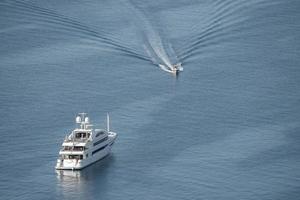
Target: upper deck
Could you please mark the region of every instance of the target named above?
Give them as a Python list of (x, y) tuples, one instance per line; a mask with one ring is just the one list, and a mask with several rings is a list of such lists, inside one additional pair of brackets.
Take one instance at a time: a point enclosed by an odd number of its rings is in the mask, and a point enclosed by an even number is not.
[(75, 145), (84, 146), (87, 142), (91, 140), (92, 130), (90, 129), (75, 129), (70, 135), (65, 137), (63, 144), (63, 146), (71, 146)]

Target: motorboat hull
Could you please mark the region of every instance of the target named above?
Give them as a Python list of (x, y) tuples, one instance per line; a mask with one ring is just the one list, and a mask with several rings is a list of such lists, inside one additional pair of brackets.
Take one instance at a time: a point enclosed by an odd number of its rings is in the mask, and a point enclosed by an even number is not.
[(175, 75), (178, 75), (179, 73), (179, 72), (183, 71), (183, 67), (182, 67), (181, 63), (177, 63), (179, 64), (172, 65), (172, 67), (168, 67), (168, 66), (162, 64), (158, 64), (160, 68), (164, 70), (165, 71), (166, 71)]

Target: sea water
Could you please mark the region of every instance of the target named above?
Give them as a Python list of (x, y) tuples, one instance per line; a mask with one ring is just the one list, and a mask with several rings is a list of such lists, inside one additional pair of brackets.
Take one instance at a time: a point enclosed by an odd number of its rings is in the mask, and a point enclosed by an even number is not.
[[(155, 1), (103, 1), (29, 0), (23, 1), (5, 0), (0, 2), (0, 109), (1, 117), (0, 134), (0, 199), (149, 199), (181, 200), (186, 199), (261, 199), (299, 199), (300, 193), (300, 70), (299, 66), (300, 60), (300, 2), (296, 0), (253, 0)], [(75, 126), (75, 117), (78, 112), (88, 112), (95, 126), (104, 128), (106, 113), (110, 113), (112, 130), (119, 134), (110, 156), (81, 171), (55, 171), (54, 167), (63, 139)], [(165, 61), (175, 64), (177, 58), (185, 69), (177, 78), (159, 68), (157, 64)]]

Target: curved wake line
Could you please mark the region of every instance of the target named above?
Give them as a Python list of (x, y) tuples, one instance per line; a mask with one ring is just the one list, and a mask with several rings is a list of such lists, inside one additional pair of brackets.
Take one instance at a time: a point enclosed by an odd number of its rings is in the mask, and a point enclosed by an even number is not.
[[(205, 52), (205, 47), (210, 47), (214, 45), (219, 45), (217, 44), (228, 42), (230, 40), (235, 39), (240, 37), (240, 33), (238, 32), (234, 33), (236, 34), (225, 35), (222, 33), (216, 34), (213, 38), (215, 39), (213, 40), (206, 40), (201, 43), (201, 48), (199, 48), (200, 46), (192, 50), (191, 51), (181, 55), (182, 56), (181, 59), (185, 60), (195, 55), (199, 54), (200, 50), (201, 51)], [(220, 37), (220, 36), (224, 36), (225, 37)]]
[(211, 41), (212, 40), (219, 38), (221, 39), (228, 38), (228, 35), (225, 33), (228, 33), (233, 30), (234, 30), (235, 26), (233, 26), (244, 22), (247, 20), (245, 19), (240, 19), (240, 21), (236, 21), (231, 24), (226, 24), (226, 26), (222, 26), (210, 27), (212, 28), (208, 30), (199, 35), (198, 40), (198, 41), (193, 42), (188, 48), (184, 48), (179, 54), (179, 55), (181, 59), (185, 58), (188, 54), (199, 48), (199, 46)]
[[(249, 2), (244, 0), (245, 3), (234, 1), (232, 1), (227, 4), (225, 4), (229, 1), (222, 1), (218, 6), (214, 14), (209, 17), (206, 21), (210, 23), (204, 23), (207, 27), (203, 30), (201, 34), (193, 36), (185, 43), (181, 49), (185, 49), (190, 47), (191, 42), (193, 46), (193, 43), (197, 42), (199, 38), (202, 38), (202, 34), (204, 34), (212, 29), (217, 28), (217, 26), (221, 26), (221, 24), (223, 24), (227, 22), (230, 22), (231, 18), (236, 17), (232, 15), (238, 11), (241, 13), (241, 11), (245, 11), (250, 10), (249, 6), (254, 4), (252, 3), (254, 2), (247, 3)], [(198, 27), (196, 26), (197, 25), (193, 26), (192, 30), (194, 30)], [(267, 0), (261, 0), (261, 2), (265, 2)], [(231, 25), (233, 24), (232, 22)]]
[[(216, 4), (216, 9), (214, 9), (215, 7), (212, 6), (212, 7), (214, 10), (212, 15), (209, 15), (205, 20), (204, 18), (202, 22), (201, 20), (201, 24), (203, 24), (203, 26), (209, 27), (215, 23), (215, 21), (219, 21), (220, 17), (221, 19), (225, 17), (223, 14), (225, 13), (226, 14), (223, 10), (227, 8), (225, 7), (230, 7), (230, 5), (234, 3), (230, 3), (226, 4), (226, 0), (220, 3), (216, 3), (217, 5)], [(190, 32), (196, 32), (199, 28), (198, 29), (198, 24), (196, 24), (191, 28)], [(198, 35), (193, 35), (187, 42), (187, 44), (191, 42), (189, 41), (195, 40), (195, 39), (197, 36)], [(227, 5), (225, 6), (219, 6), (222, 5), (224, 4)]]
[[(83, 31), (88, 32), (94, 33), (99, 35), (102, 34), (101, 36), (104, 39), (113, 41), (112, 39), (106, 38), (103, 35), (108, 34), (108, 33), (101, 31), (99, 33), (99, 30), (94, 30), (87, 26), (69, 17), (63, 16), (65, 15), (58, 14), (53, 11), (43, 8), (23, 2), (15, 1), (15, 5), (22, 4), (22, 7), (18, 7), (19, 10), (21, 11), (26, 9), (32, 13), (32, 12), (36, 14), (36, 16), (45, 16), (54, 20), (54, 22), (61, 22), (62, 25), (63, 23), (66, 25), (75, 27)], [(117, 39), (115, 38), (113, 39), (117, 41)], [(24, 15), (26, 13), (25, 11)]]
[[(238, 11), (244, 13), (250, 12), (250, 11), (257, 8), (258, 5), (261, 9), (270, 4), (265, 0), (261, 0), (259, 5), (246, 1), (238, 2), (238, 3), (231, 1), (228, 6), (225, 1), (220, 3), (216, 13), (210, 18), (213, 22), (207, 23), (209, 25), (204, 29), (197, 35), (192, 37), (188, 42), (184, 44), (180, 50), (179, 55), (180, 59), (184, 60), (191, 56), (195, 54), (194, 51), (199, 52), (199, 48), (202, 46), (207, 46), (210, 42), (212, 45), (217, 38), (221, 42), (222, 42), (221, 38), (233, 38), (225, 34), (237, 28), (237, 25), (241, 24), (245, 22), (251, 18), (249, 14), (242, 17), (238, 18), (238, 15), (232, 15)], [(255, 5), (255, 7), (251, 7), (251, 5)], [(223, 7), (224, 3), (226, 5)], [(246, 2), (243, 4), (241, 3)]]
[[(215, 7), (217, 8), (213, 10), (214, 13), (207, 18), (206, 21), (202, 21), (202, 25), (203, 24), (208, 27), (212, 25), (214, 21), (222, 21), (223, 18), (227, 18), (231, 16), (232, 16), (232, 14), (238, 11), (239, 11), (240, 14), (241, 8), (247, 8), (251, 5), (254, 5), (253, 2), (244, 0), (240, 1), (228, 1), (224, 0), (219, 3), (217, 2), (214, 4), (217, 6), (212, 6), (212, 8), (216, 8)], [(196, 31), (194, 30), (199, 27), (196, 25), (195, 25), (191, 28), (191, 31)], [(194, 40), (196, 36), (198, 35), (192, 37), (187, 41)], [(265, 2), (267, 0), (260, 0), (261, 2)], [(245, 2), (247, 3), (242, 3)], [(213, 21), (212, 23), (210, 22)]]
[[(84, 25), (77, 21), (56, 13), (50, 10), (33, 5), (24, 2), (16, 1), (13, 2), (9, 2), (9, 4), (4, 4), (7, 6), (13, 8), (16, 14), (18, 13), (22, 15), (26, 14), (28, 18), (29, 15), (34, 19), (36, 23), (43, 25), (47, 24), (47, 28), (51, 27), (60, 26), (60, 30), (72, 31), (72, 35), (78, 35), (82, 34), (101, 43), (105, 43), (118, 50), (132, 56), (139, 58), (143, 60), (150, 60), (146, 56), (130, 48), (123, 44), (115, 38), (109, 38), (103, 34), (106, 32), (100, 32), (96, 31), (85, 25)], [(37, 17), (46, 17), (44, 18), (39, 18)], [(18, 6), (14, 7), (13, 5)], [(58, 31), (57, 29), (56, 27), (56, 31)]]

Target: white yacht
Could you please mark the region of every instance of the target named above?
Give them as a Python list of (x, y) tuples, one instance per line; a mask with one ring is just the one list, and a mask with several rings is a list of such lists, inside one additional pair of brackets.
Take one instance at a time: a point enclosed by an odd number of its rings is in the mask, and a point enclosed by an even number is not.
[(101, 159), (108, 155), (117, 136), (117, 134), (109, 130), (109, 116), (107, 113), (107, 130), (99, 129), (93, 129), (93, 125), (90, 124), (90, 120), (86, 113), (80, 113), (76, 118), (76, 122), (79, 126), (71, 132), (71, 134), (67, 135), (62, 145), (62, 148), (59, 152), (59, 157), (55, 168), (59, 170), (62, 169), (62, 170), (66, 169), (77, 170), (81, 169)]

